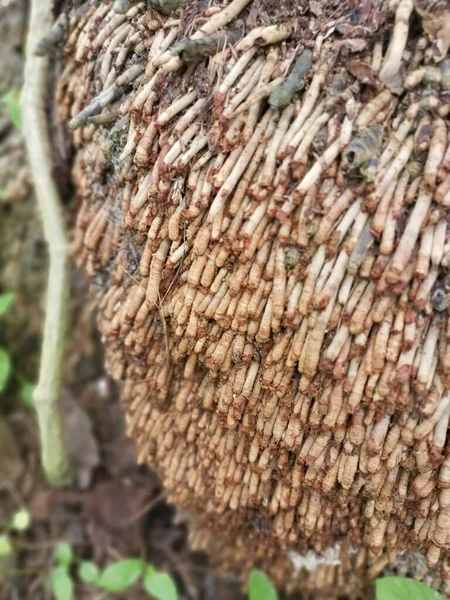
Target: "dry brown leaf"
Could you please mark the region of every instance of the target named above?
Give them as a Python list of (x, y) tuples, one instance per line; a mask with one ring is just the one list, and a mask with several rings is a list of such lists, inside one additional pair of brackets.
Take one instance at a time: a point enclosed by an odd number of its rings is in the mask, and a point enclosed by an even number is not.
[(66, 395), (62, 400), (65, 443), (72, 463), (76, 471), (78, 484), (81, 489), (86, 489), (91, 483), (93, 470), (99, 465), (100, 461), (98, 444), (93, 432), (92, 422), (89, 416), (79, 404)]
[(140, 551), (143, 543), (142, 520), (144, 508), (154, 490), (149, 486), (138, 486), (134, 482), (123, 479), (113, 479), (96, 485), (89, 495), (86, 504), (86, 512), (93, 544), (95, 549), (96, 559), (102, 558), (111, 546), (124, 555), (130, 556)]
[(360, 81), (365, 84), (372, 85), (377, 85), (379, 82), (378, 78), (369, 65), (360, 61), (356, 60), (348, 61), (346, 65), (349, 72)]

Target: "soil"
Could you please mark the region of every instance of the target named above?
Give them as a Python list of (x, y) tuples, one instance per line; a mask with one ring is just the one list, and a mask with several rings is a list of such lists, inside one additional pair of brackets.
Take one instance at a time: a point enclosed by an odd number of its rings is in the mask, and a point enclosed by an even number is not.
[[(239, 598), (239, 581), (218, 578), (204, 555), (190, 551), (187, 542), (187, 526), (185, 517), (164, 501), (164, 493), (156, 476), (148, 467), (137, 467), (133, 443), (124, 436), (122, 415), (115, 386), (103, 373), (101, 357), (93, 364), (81, 350), (76, 358), (76, 379), (64, 385), (62, 396), (65, 421), (66, 442), (75, 468), (76, 483), (71, 489), (49, 489), (40, 470), (38, 433), (34, 413), (22, 407), (13, 385), (6, 395), (13, 408), (0, 416), (0, 523), (7, 524), (16, 510), (24, 507), (31, 512), (32, 526), (27, 532), (13, 535), (14, 556), (6, 561), (0, 561), (0, 599), (43, 600), (52, 597), (46, 586), (48, 574), (54, 562), (54, 549), (60, 540), (71, 543), (78, 560), (94, 560), (99, 567), (124, 558), (143, 556), (159, 569), (170, 572), (176, 581), (181, 598), (196, 600)], [(76, 598), (82, 600), (100, 599), (98, 590), (77, 582), (75, 565)], [(121, 597), (134, 600), (147, 597), (137, 585)]]
[[(13, 555), (0, 561), (0, 600), (44, 600), (52, 597), (47, 585), (48, 575), (54, 563), (54, 548), (63, 539), (72, 545), (77, 560), (93, 560), (101, 567), (119, 559), (143, 556), (159, 569), (170, 572), (175, 579), (181, 598), (196, 600), (240, 598), (240, 582), (235, 578), (219, 578), (204, 555), (190, 551), (187, 539), (187, 517), (168, 504), (157, 476), (146, 466), (137, 466), (133, 442), (125, 437), (122, 411), (118, 402), (118, 389), (104, 373), (102, 352), (93, 314), (89, 306), (87, 284), (81, 273), (73, 271), (71, 295), (71, 324), (65, 361), (62, 397), (66, 442), (73, 462), (76, 482), (70, 489), (51, 489), (46, 483), (40, 467), (38, 430), (34, 412), (23, 404), (20, 381), (36, 381), (43, 314), (42, 303), (46, 280), (45, 247), (34, 200), (21, 132), (10, 123), (6, 109), (0, 107), (0, 292), (14, 291), (16, 295), (13, 306), (1, 323), (0, 346), (6, 347), (12, 358), (13, 370), (7, 389), (0, 398), (0, 534), (6, 530), (15, 511), (24, 507), (31, 513), (32, 525), (26, 532), (12, 534)], [(26, 0), (11, 0), (0, 5), (1, 63), (0, 96), (21, 86), (25, 24), (27, 9)], [(55, 141), (55, 171), (67, 209), (69, 230), (75, 212), (67, 173), (65, 169), (70, 151), (61, 141), (59, 132), (53, 122), (53, 137)], [(74, 596), (77, 600), (106, 600), (108, 596), (100, 595), (98, 589), (84, 585), (77, 579), (75, 564), (73, 570), (76, 586)], [(121, 597), (134, 600), (147, 597), (137, 583)]]

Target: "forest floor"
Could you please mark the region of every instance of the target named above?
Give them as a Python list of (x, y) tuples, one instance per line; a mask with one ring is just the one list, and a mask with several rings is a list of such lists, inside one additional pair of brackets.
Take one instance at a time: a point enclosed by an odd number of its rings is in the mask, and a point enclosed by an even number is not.
[[(117, 388), (103, 372), (100, 354), (96, 365), (80, 357), (75, 380), (65, 383), (62, 394), (66, 440), (75, 470), (76, 482), (71, 489), (50, 489), (44, 480), (39, 464), (39, 441), (34, 413), (23, 406), (13, 383), (4, 400), (8, 410), (0, 412), (0, 522), (5, 528), (16, 510), (25, 508), (31, 515), (31, 526), (26, 532), (13, 534), (13, 555), (7, 559), (0, 559), (0, 599), (41, 600), (53, 598), (45, 585), (55, 560), (55, 549), (60, 541), (68, 542), (72, 547), (77, 560), (91, 560), (101, 567), (124, 558), (144, 557), (157, 568), (172, 573), (182, 598), (197, 600), (240, 598), (238, 581), (220, 579), (214, 573), (205, 556), (191, 551), (187, 543), (187, 525), (173, 507), (167, 504), (159, 480), (151, 469), (137, 466), (133, 443), (124, 436), (122, 414), (118, 403)], [(107, 600), (93, 587), (84, 585), (77, 581), (75, 564), (73, 570), (77, 600)], [(130, 600), (136, 600), (147, 597), (138, 584), (122, 596)]]
[[(74, 466), (76, 481), (71, 489), (50, 489), (40, 469), (38, 432), (34, 411), (28, 406), (30, 383), (36, 380), (43, 315), (43, 293), (46, 283), (46, 265), (45, 250), (23, 146), (23, 132), (13, 125), (5, 102), (0, 105), (0, 293), (13, 292), (16, 300), (0, 322), (0, 344), (11, 356), (12, 368), (7, 387), (0, 395), (0, 536), (6, 532), (15, 512), (24, 508), (31, 516), (31, 525), (26, 531), (11, 533), (12, 551), (8, 557), (0, 559), (0, 600), (43, 600), (52, 598), (47, 582), (55, 560), (55, 548), (61, 540), (72, 546), (77, 561), (92, 560), (101, 567), (123, 558), (143, 557), (157, 568), (172, 573), (182, 598), (193, 600), (238, 600), (240, 596), (238, 578), (223, 579), (217, 576), (205, 555), (191, 551), (188, 545), (186, 517), (167, 503), (158, 478), (148, 467), (137, 466), (133, 443), (125, 437), (122, 412), (119, 405), (117, 388), (104, 372), (102, 352), (88, 298), (88, 285), (82, 274), (74, 270), (72, 277), (69, 336), (64, 367), (63, 404), (66, 443)], [(20, 89), (24, 54), (24, 38), (27, 8), (26, 0), (0, 0), (1, 65), (0, 97)], [(56, 176), (66, 204), (67, 223), (69, 230), (76, 210), (71, 192), (69, 170), (70, 148), (63, 146), (61, 132), (54, 127), (53, 138), (56, 142)], [(76, 584), (74, 598), (78, 600), (106, 600), (108, 596), (77, 580), (75, 563), (72, 569)], [(137, 583), (121, 597), (133, 600), (147, 597)]]

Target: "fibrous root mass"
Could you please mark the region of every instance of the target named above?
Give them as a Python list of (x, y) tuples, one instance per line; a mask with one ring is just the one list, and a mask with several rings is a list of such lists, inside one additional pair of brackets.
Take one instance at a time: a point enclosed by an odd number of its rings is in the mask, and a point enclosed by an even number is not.
[[(450, 234), (448, 224), (450, 201), (450, 10), (449, 3), (369, 0), (361, 3), (242, 0), (214, 4), (197, 0), (182, 4), (161, 0), (150, 4), (94, 3), (64, 18), (66, 65), (56, 92), (60, 113), (72, 130), (77, 151), (73, 175), (80, 203), (73, 254), (91, 276), (110, 373), (124, 384), (122, 396), (129, 434), (137, 440), (140, 460), (156, 466), (173, 500), (194, 512), (193, 544), (210, 549), (224, 569), (245, 570), (259, 564), (284, 585), (320, 590), (324, 598), (340, 592), (357, 595), (368, 580), (389, 569), (414, 576), (442, 590), (450, 590), (450, 446), (447, 434), (450, 414)], [(54, 38), (61, 39), (61, 20)]]

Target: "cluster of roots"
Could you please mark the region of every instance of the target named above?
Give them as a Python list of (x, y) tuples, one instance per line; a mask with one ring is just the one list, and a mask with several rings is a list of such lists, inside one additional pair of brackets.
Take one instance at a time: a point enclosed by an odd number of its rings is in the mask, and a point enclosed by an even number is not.
[(368, 581), (389, 570), (415, 577), (441, 590), (450, 591), (450, 444), (447, 436), (450, 413), (450, 228), (450, 131), (449, 6), (433, 3), (434, 13), (410, 0), (391, 2), (281, 2), (279, 12), (266, 0), (235, 0), (218, 4), (188, 1), (185, 10), (163, 16), (143, 5), (90, 4), (67, 19), (66, 64), (56, 92), (61, 115), (73, 130), (77, 153), (73, 173), (80, 204), (73, 254), (91, 276), (110, 373), (123, 384), (122, 398), (129, 434), (138, 442), (139, 460), (157, 468), (172, 500), (195, 514), (192, 543), (213, 553), (224, 569), (244, 571), (258, 564), (280, 584), (320, 591), (320, 599), (342, 593), (357, 596)]

